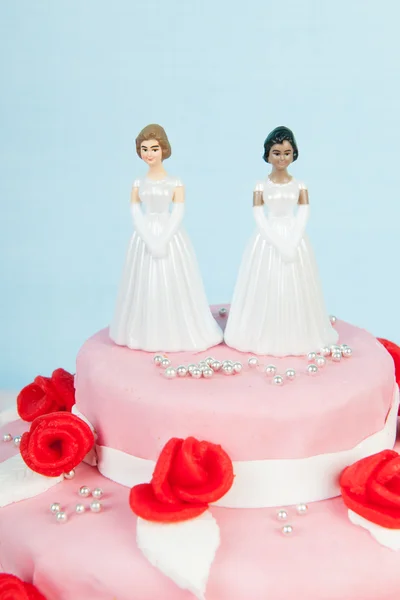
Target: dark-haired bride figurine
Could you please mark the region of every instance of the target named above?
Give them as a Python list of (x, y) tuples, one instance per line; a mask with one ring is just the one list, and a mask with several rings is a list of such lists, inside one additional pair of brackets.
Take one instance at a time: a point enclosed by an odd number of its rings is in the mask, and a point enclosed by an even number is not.
[[(253, 210), (257, 228), (245, 251), (235, 289), (225, 333), (225, 341), (228, 346), (243, 351), (274, 356), (303, 355), (337, 343), (338, 334), (331, 324), (326, 310), (313, 251), (305, 234), (305, 230), (309, 215), (309, 202), (306, 185), (288, 174), (287, 167), (298, 158), (298, 150), (295, 138), (291, 130), (285, 127), (277, 127), (267, 137), (264, 144), (264, 160), (273, 167), (266, 179), (256, 185), (253, 198)], [(264, 210), (264, 204), (268, 210), (268, 215)]]

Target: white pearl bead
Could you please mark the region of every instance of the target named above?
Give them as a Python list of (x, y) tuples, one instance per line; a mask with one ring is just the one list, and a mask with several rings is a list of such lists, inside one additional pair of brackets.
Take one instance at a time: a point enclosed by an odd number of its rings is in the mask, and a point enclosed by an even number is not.
[(331, 352), (329, 347), (325, 346), (320, 351), (320, 355), (324, 356), (322, 357), (326, 357), (330, 356)]
[(191, 373), (190, 373), (193, 378), (198, 379), (202, 377), (202, 372), (199, 368), (195, 367), (197, 368), (192, 369)]
[(280, 375), (275, 375), (272, 380), (272, 384), (276, 385), (277, 386), (281, 386), (284, 384), (284, 380), (282, 376)]
[(233, 370), (235, 373), (239, 373), (241, 372), (243, 367), (241, 363), (239, 362), (235, 362), (233, 365)]
[(332, 355), (332, 360), (335, 362), (340, 362), (342, 357), (342, 353), (340, 352), (333, 352)]
[(160, 365), (161, 367), (162, 360), (165, 358), (161, 355), (155, 355), (153, 359), (154, 364), (159, 367)]
[(3, 438), (3, 442), (11, 442), (12, 440), (13, 439), (11, 434), (10, 433), (6, 433), (5, 435), (4, 433), (2, 440)]
[(21, 440), (21, 436), (15, 436), (13, 440), (14, 445), (18, 447), (20, 444)]
[(294, 380), (296, 376), (296, 372), (294, 369), (290, 368), (286, 370), (285, 375), (288, 380), (292, 381)]
[(176, 370), (177, 376), (180, 377), (185, 377), (187, 374), (188, 373), (188, 369), (183, 365), (179, 365)]
[(50, 508), (51, 513), (56, 514), (60, 512), (61, 511), (61, 507), (60, 503), (56, 502), (52, 504)]
[(214, 375), (214, 371), (210, 368), (205, 368), (203, 372), (203, 377), (206, 378), (210, 378)]
[(331, 324), (333, 325), (335, 324), (337, 320), (336, 316), (332, 315), (330, 315), (330, 318), (329, 316)]
[(87, 486), (81, 486), (78, 492), (78, 494), (82, 497), (87, 497), (90, 495), (91, 491), (89, 487)]
[(60, 523), (64, 523), (66, 522), (68, 518), (66, 513), (63, 511), (59, 511), (61, 512), (57, 512), (55, 516), (56, 516), (56, 520)]
[(75, 476), (75, 470), (73, 469), (68, 472), (64, 473), (64, 478), (68, 480), (70, 480), (74, 478)]
[(231, 364), (227, 364), (224, 366), (222, 366), (222, 370), (225, 375), (232, 375), (234, 372), (233, 365)]
[(343, 349), (342, 353), (344, 358), (349, 358), (351, 357), (353, 352), (351, 348), (349, 347), (347, 347)]
[(286, 520), (288, 517), (288, 513), (284, 510), (283, 509), (278, 511), (277, 516), (278, 520)]
[(92, 492), (92, 494), (93, 498), (98, 499), (100, 499), (103, 495), (103, 490), (100, 488), (95, 488)]
[(296, 506), (296, 510), (299, 515), (303, 515), (307, 512), (308, 508), (307, 504), (299, 504)]
[(190, 375), (191, 374), (194, 369), (198, 369), (197, 365), (192, 363), (188, 365), (187, 369)]
[(219, 310), (219, 315), (222, 317), (226, 317), (227, 313), (227, 309), (223, 307), (222, 306)]
[(334, 345), (330, 346), (330, 348), (331, 354), (339, 352), (341, 352), (341, 350), (340, 346), (336, 345)]
[(276, 374), (277, 370), (276, 366), (272, 364), (270, 364), (266, 366), (264, 370), (265, 374), (269, 377), (273, 377)]
[(312, 363), (313, 362), (315, 361), (317, 355), (316, 352), (309, 352), (307, 355), (307, 357), (308, 361)]
[(320, 368), (324, 368), (326, 364), (326, 360), (325, 357), (321, 356), (317, 356), (315, 362), (319, 369)]
[(208, 366), (206, 362), (204, 361), (200, 361), (197, 366), (202, 372), (206, 369), (208, 368)]
[(314, 364), (309, 364), (307, 368), (307, 373), (312, 376), (316, 375), (318, 372), (318, 367)]
[(90, 510), (95, 513), (96, 513), (100, 512), (102, 508), (102, 504), (97, 500), (95, 500), (91, 502), (90, 506)]
[(215, 360), (213, 356), (212, 358), (211, 356), (205, 359), (206, 364), (210, 367), (211, 365), (214, 361)]
[(248, 363), (249, 367), (254, 368), (258, 366), (259, 362), (258, 358), (256, 357), (251, 357), (248, 359)]
[(221, 369), (222, 365), (220, 361), (216, 360), (214, 360), (211, 365), (211, 368), (215, 371), (219, 371)]
[(177, 374), (176, 370), (172, 367), (169, 367), (165, 369), (164, 374), (167, 379), (172, 379), (176, 377), (177, 375)]
[(78, 514), (82, 514), (84, 513), (86, 509), (84, 504), (78, 503), (75, 507), (75, 512)]
[(284, 525), (281, 530), (283, 535), (287, 536), (292, 534), (293, 532), (293, 527), (290, 525)]
[(161, 367), (165, 369), (169, 367), (171, 365), (171, 361), (167, 358), (163, 358), (160, 364), (161, 364)]
[(233, 368), (233, 362), (230, 360), (224, 360), (222, 363), (222, 368), (225, 368), (227, 366), (232, 366)]

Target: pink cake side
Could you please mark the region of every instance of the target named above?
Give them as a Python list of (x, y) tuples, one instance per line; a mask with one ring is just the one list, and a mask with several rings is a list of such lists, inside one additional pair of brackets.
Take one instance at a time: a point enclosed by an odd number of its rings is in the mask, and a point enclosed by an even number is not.
[[(11, 572), (36, 585), (48, 600), (116, 600), (195, 600), (193, 595), (180, 589), (170, 580), (149, 564), (136, 546), (136, 518), (129, 509), (128, 498), (129, 490), (101, 477), (95, 468), (83, 465), (78, 468), (76, 477), (35, 498), (2, 508), (0, 512), (0, 562), (5, 572)], [(338, 499), (311, 504), (306, 515), (298, 516), (293, 506), (287, 508), (294, 530), (290, 537), (283, 536), (280, 530), (283, 524), (276, 519), (277, 509), (247, 509), (235, 510), (212, 508), (221, 530), (221, 544), (212, 567), (206, 593), (207, 600), (341, 600), (398, 600), (400, 585), (399, 555), (376, 543), (366, 531), (350, 524), (344, 504)], [(104, 488), (104, 512), (97, 514), (74, 515), (74, 506), (79, 500), (77, 490), (82, 485)], [(69, 514), (68, 523), (61, 525), (56, 522), (48, 507), (58, 500)], [(0, 448), (0, 461), (11, 453), (12, 444), (3, 444)], [(20, 423), (7, 429), (16, 434), (27, 428)]]
[(353, 356), (338, 363), (329, 362), (317, 376), (311, 377), (305, 373), (307, 362), (305, 358), (284, 358), (258, 357), (261, 364), (275, 363), (280, 373), (292, 366), (297, 372), (296, 380), (281, 387), (273, 386), (261, 369), (252, 369), (246, 364), (249, 356), (221, 345), (199, 354), (180, 353), (169, 355), (175, 366), (199, 361), (211, 355), (220, 360), (229, 359), (242, 362), (244, 366), (242, 374), (228, 377), (218, 373), (211, 380), (184, 378), (167, 380), (153, 363), (153, 354), (119, 347), (112, 343), (106, 330), (97, 333), (83, 345), (77, 358), (76, 389), (76, 407), (95, 426), (99, 445), (112, 447), (138, 457), (156, 460), (162, 447), (170, 438), (192, 436), (222, 445), (233, 460), (300, 458), (344, 450), (354, 446), (383, 427), (393, 398), (394, 371), (392, 358), (377, 340), (365, 331), (343, 322), (337, 322), (341, 342), (353, 348)]

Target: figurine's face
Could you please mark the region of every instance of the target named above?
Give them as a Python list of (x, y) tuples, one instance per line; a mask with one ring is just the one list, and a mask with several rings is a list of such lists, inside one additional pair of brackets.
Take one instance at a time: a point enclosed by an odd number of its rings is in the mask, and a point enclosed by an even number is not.
[(161, 164), (162, 160), (162, 150), (160, 145), (158, 141), (154, 139), (143, 141), (140, 148), (141, 158), (150, 166), (157, 166)]
[(276, 144), (271, 147), (268, 157), (268, 161), (275, 169), (279, 170), (283, 170), (287, 168), (293, 161), (293, 148), (289, 141), (285, 140), (280, 144)]

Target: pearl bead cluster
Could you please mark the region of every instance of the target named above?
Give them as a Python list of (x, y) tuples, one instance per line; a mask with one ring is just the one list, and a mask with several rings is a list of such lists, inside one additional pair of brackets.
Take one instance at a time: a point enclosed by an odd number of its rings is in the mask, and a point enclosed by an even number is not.
[[(103, 495), (103, 490), (100, 488), (96, 488), (91, 491), (88, 486), (81, 486), (77, 494), (82, 498), (87, 498), (91, 495), (93, 499), (89, 505), (90, 512), (97, 513), (102, 510), (102, 506), (100, 499)], [(68, 513), (62, 508), (60, 503), (56, 502), (49, 507), (51, 512), (59, 523), (65, 523), (68, 519)], [(82, 514), (86, 512), (87, 506), (82, 503), (77, 503), (75, 506), (75, 514)]]
[(16, 447), (19, 447), (21, 440), (22, 435), (18, 435), (13, 437), (12, 434), (8, 433), (4, 433), (2, 437), (3, 442), (13, 442)]
[[(285, 536), (289, 536), (293, 533), (294, 529), (293, 525), (286, 523), (281, 527), (281, 533)], [(289, 514), (287, 510), (283, 509), (279, 509), (276, 516), (279, 521), (285, 521), (289, 518)], [(300, 503), (296, 507), (296, 511), (297, 515), (301, 516), (306, 514), (308, 510), (307, 504)]]
[(205, 378), (210, 379), (215, 373), (220, 372), (226, 375), (232, 375), (239, 374), (243, 367), (241, 362), (228, 360), (220, 361), (210, 356), (197, 363), (192, 363), (188, 365), (180, 365), (176, 367), (173, 367), (169, 358), (162, 355), (155, 355), (153, 359), (154, 364), (158, 367), (164, 368), (164, 376), (168, 379), (172, 379), (178, 377), (184, 377), (189, 376), (195, 379)]
[[(342, 358), (350, 358), (352, 355), (352, 349), (346, 344), (342, 344), (323, 348), (318, 352), (310, 352), (307, 356), (308, 363), (306, 370), (307, 375), (314, 376), (318, 374), (320, 370), (326, 366), (328, 358), (335, 362), (340, 362)], [(296, 371), (292, 368), (287, 368), (284, 373), (278, 373), (277, 367), (273, 364), (269, 364), (264, 367), (264, 372), (267, 377), (271, 379), (272, 385), (281, 386), (287, 381), (293, 381), (296, 377)], [(250, 368), (261, 368), (258, 357), (253, 356), (248, 359), (248, 364)]]

